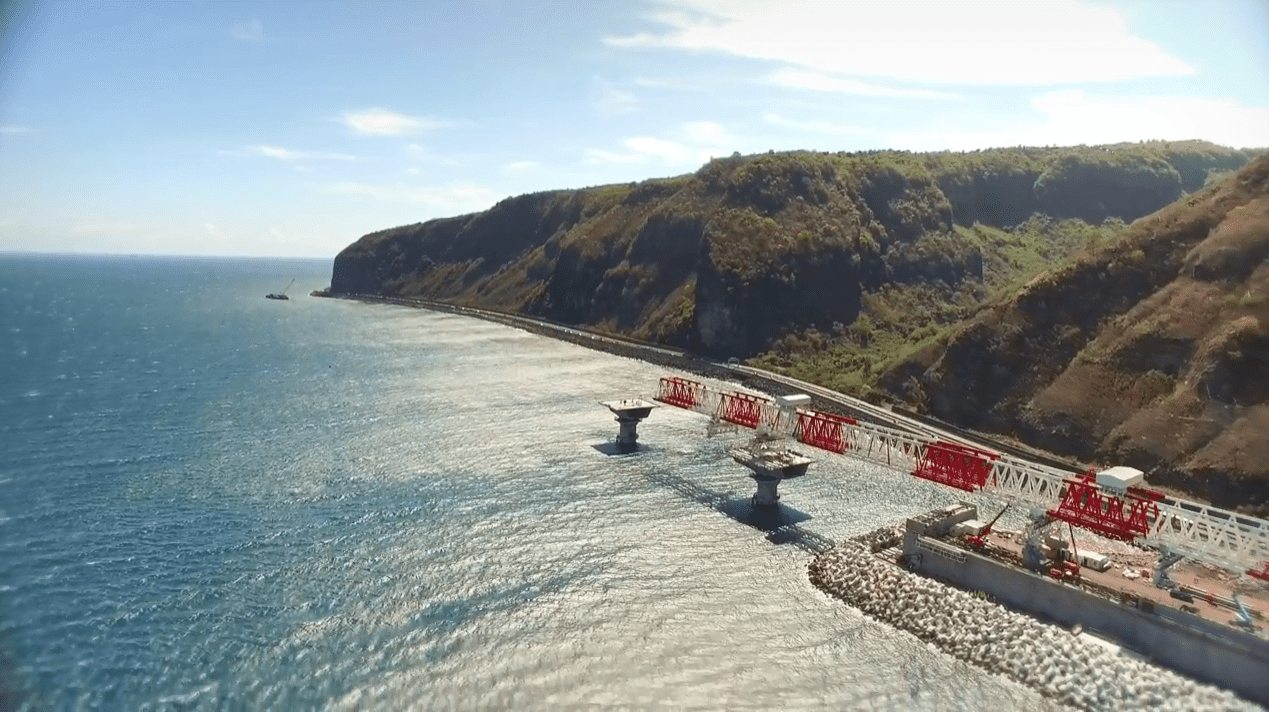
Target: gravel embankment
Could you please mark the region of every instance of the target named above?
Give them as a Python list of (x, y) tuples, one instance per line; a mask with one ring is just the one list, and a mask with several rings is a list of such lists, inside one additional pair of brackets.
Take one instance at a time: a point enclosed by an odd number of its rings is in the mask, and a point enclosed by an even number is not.
[(843, 542), (814, 559), (809, 568), (810, 580), (818, 587), (880, 621), (906, 631), (953, 656), (1022, 683), (1063, 704), (1086, 710), (1263, 710), (1231, 692), (1197, 682), (1037, 620), (967, 592), (909, 572), (874, 556), (868, 543), (885, 537), (891, 530), (879, 530)]

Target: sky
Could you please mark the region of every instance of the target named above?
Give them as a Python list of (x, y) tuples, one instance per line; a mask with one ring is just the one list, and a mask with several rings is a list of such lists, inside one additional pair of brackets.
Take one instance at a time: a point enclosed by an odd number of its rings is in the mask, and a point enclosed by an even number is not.
[(331, 257), (365, 233), (485, 209), (508, 196), (678, 175), (694, 171), (712, 157), (786, 150), (967, 150), (1000, 146), (1097, 144), (1123, 141), (1203, 139), (1234, 147), (1269, 147), (1269, 0), (976, 1), (796, 2), (789, 0), (441, 0), (409, 2), (153, 2), (112, 0), (0, 2), (0, 252), (40, 252)]

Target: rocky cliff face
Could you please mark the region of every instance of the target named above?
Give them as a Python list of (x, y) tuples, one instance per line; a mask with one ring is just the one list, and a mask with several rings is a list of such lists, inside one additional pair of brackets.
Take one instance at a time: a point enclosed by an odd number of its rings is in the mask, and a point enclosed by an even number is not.
[(1012, 149), (971, 153), (911, 154), (896, 152), (857, 154), (781, 153), (713, 160), (694, 175), (581, 190), (548, 192), (509, 198), (485, 212), (380, 231), (362, 238), (335, 257), (332, 292), (423, 296), (466, 304), (517, 311), (687, 347), (715, 356), (747, 356), (768, 348), (781, 335), (807, 329), (829, 330), (853, 323), (867, 308), (867, 294), (898, 285), (959, 285), (983, 280), (984, 247), (967, 239), (956, 225), (1016, 225), (1038, 211), (1097, 220), (1110, 216), (1132, 220), (1178, 198), (1189, 183), (1246, 162), (1245, 154), (1201, 142), (1062, 149)]
[[(983, 311), (940, 342), (884, 373), (878, 383), (895, 396), (955, 424), (1014, 436), (1026, 442), (1085, 460), (1134, 466), (1146, 471), (1151, 484), (1175, 486), (1219, 505), (1269, 511), (1269, 323), (1269, 155), (1252, 162), (1227, 181), (1195, 193), (1134, 224), (1120, 240), (1036, 279), (1010, 298)], [(1102, 206), (1127, 204), (1113, 198)]]

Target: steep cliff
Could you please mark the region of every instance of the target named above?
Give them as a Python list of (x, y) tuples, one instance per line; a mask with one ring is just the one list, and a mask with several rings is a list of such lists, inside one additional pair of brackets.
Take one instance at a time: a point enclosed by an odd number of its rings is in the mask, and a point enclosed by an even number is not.
[(895, 396), (951, 423), (1015, 436), (1020, 440), (1084, 460), (1131, 465), (1148, 472), (1151, 484), (1175, 486), (1220, 505), (1269, 511), (1269, 286), (1269, 156), (1261, 156), (1227, 180), (1190, 195), (1137, 222), (1119, 238), (1045, 274), (882, 375), (878, 384)]
[[(897, 331), (921, 326), (896, 316), (909, 291), (958, 305), (935, 316), (940, 324), (950, 323), (983, 298), (1000, 265), (1020, 270), (1004, 257), (1010, 248), (999, 229), (1022, 224), (1035, 213), (1099, 222), (1108, 217), (1132, 220), (1172, 201), (1213, 174), (1243, 165), (1246, 154), (1200, 142), (1067, 148), (1019, 148), (966, 153), (776, 153), (713, 160), (692, 175), (579, 190), (546, 192), (506, 199), (485, 212), (385, 230), (365, 236), (335, 257), (332, 292), (413, 295), (527, 313), (696, 349), (717, 356), (754, 356), (803, 333), (841, 334), (864, 314)], [(1044, 253), (1055, 259), (1083, 244), (1073, 244)]]

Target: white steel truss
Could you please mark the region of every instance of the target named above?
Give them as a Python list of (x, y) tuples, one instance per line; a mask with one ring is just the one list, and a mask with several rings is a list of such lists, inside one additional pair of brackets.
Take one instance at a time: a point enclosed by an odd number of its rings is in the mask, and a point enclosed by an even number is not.
[(1064, 481), (1075, 474), (1029, 462), (1005, 454), (994, 461), (984, 488), (986, 492), (1010, 502), (1025, 506), (1049, 508), (1055, 506), (1061, 501)]
[[(1262, 570), (1269, 561), (1269, 521), (1202, 504), (1166, 497), (1156, 502), (1159, 514), (1151, 519), (1149, 531), (1136, 539), (1138, 544), (1155, 548), (1166, 547), (1191, 559), (1241, 573), (1250, 570)], [(1066, 481), (1078, 474), (1049, 467), (1007, 455), (1002, 455), (993, 461), (991, 471), (982, 488), (983, 493), (1023, 506), (1052, 509), (1062, 502)], [(868, 423), (843, 423), (841, 427), (846, 449), (844, 454), (908, 473), (914, 473), (924, 456), (926, 445), (935, 440), (930, 436)], [(798, 417), (791, 411), (782, 411), (774, 402), (760, 405), (762, 425), (773, 433), (793, 437)], [(724, 394), (709, 387), (701, 387), (698, 401), (689, 409), (718, 419)]]
[(1167, 546), (1189, 558), (1229, 569), (1244, 571), (1264, 566), (1269, 560), (1269, 522), (1207, 505), (1169, 498), (1157, 502), (1159, 513), (1144, 540), (1148, 545)]

